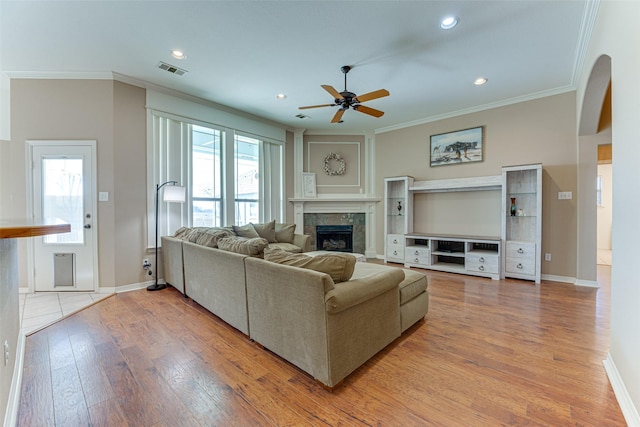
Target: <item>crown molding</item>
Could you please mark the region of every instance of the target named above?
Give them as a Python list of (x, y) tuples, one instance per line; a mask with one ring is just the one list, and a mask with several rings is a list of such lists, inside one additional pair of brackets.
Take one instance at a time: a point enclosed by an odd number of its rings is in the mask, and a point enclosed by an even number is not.
[(594, 26), (596, 21), (600, 3), (600, 0), (587, 0), (584, 5), (583, 17), (579, 33), (578, 42), (576, 46), (574, 68), (571, 81), (571, 85), (577, 87), (581, 75), (583, 71), (584, 62), (586, 57)]
[(110, 72), (84, 72), (54, 71), (5, 71), (5, 74), (12, 79), (73, 79), (96, 80), (114, 80), (114, 73)]
[(501, 107), (539, 99), (569, 92), (577, 90), (575, 85), (568, 85), (560, 87), (521, 96), (507, 99), (491, 103), (476, 106), (451, 112), (416, 120), (395, 125), (376, 129), (374, 134), (379, 134), (406, 128), (425, 124), (460, 116), (483, 111)]

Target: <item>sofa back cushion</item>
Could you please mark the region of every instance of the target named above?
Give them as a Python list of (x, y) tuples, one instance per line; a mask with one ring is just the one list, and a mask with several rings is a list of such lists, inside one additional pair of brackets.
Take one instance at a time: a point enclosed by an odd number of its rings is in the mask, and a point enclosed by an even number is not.
[(303, 268), (325, 273), (330, 275), (335, 283), (347, 281), (351, 278), (355, 267), (356, 258), (350, 254), (334, 253), (324, 254), (312, 257), (301, 253), (292, 253), (274, 248), (266, 248), (264, 251), (264, 259), (271, 262)]
[(273, 221), (267, 223), (261, 224), (255, 224), (251, 223), (251, 224), (259, 236), (266, 239), (270, 243), (275, 243), (277, 242), (275, 230), (275, 220), (271, 220)]
[(242, 226), (238, 226), (234, 225), (232, 227), (234, 232), (238, 237), (251, 238), (256, 238), (261, 237), (256, 231), (254, 227), (251, 223)]
[(214, 227), (181, 227), (175, 232), (173, 237), (183, 240), (209, 247), (216, 248), (218, 240), (222, 238), (234, 236), (233, 232), (230, 228)]
[(275, 237), (277, 242), (284, 243), (289, 243), (293, 244), (294, 239), (294, 235), (296, 227), (296, 224), (289, 224), (275, 223)]
[(258, 257), (262, 258), (265, 249), (268, 245), (268, 240), (259, 237), (248, 239), (235, 236), (233, 237), (226, 237), (218, 240), (218, 248), (222, 250), (228, 251), (251, 256), (254, 257)]

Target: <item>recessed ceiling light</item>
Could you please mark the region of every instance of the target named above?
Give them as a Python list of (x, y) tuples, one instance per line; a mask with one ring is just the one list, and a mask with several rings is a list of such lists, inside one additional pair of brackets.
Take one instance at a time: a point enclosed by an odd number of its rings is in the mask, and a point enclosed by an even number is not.
[(483, 77), (479, 77), (481, 78), (477, 78), (474, 82), (474, 84), (480, 86), (478, 85), (483, 85), (487, 83), (488, 81), (488, 79)]
[(186, 55), (180, 50), (172, 50), (171, 52), (171, 56), (179, 60), (186, 59)]
[(453, 16), (449, 16), (444, 18), (443, 18), (440, 25), (442, 29), (450, 29), (456, 26), (458, 22), (457, 18)]
[(276, 98), (280, 100), (282, 100), (286, 98), (287, 97), (286, 94), (280, 93), (276, 95)]

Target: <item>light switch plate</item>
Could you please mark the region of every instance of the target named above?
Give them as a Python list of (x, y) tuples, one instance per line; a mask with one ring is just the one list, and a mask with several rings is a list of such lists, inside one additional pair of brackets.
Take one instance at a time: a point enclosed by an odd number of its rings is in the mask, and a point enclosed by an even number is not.
[(109, 193), (107, 192), (99, 192), (99, 201), (109, 201)]
[(561, 200), (571, 200), (572, 198), (572, 192), (558, 192), (558, 199)]

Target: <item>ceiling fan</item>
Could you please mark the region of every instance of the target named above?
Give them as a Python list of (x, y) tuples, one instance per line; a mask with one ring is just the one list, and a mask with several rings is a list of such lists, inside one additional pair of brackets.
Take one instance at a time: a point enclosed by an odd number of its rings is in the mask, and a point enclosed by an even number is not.
[(336, 106), (340, 107), (333, 117), (330, 123), (337, 123), (341, 122), (342, 116), (347, 109), (351, 108), (356, 111), (378, 118), (385, 114), (384, 112), (367, 106), (361, 105), (361, 103), (383, 97), (388, 96), (389, 92), (385, 89), (381, 89), (361, 95), (357, 95), (347, 90), (347, 74), (353, 67), (345, 65), (340, 69), (344, 73), (345, 87), (344, 91), (339, 92), (333, 87), (329, 85), (321, 85), (321, 87), (334, 97), (334, 103), (299, 107), (301, 110), (306, 109), (324, 107)]

